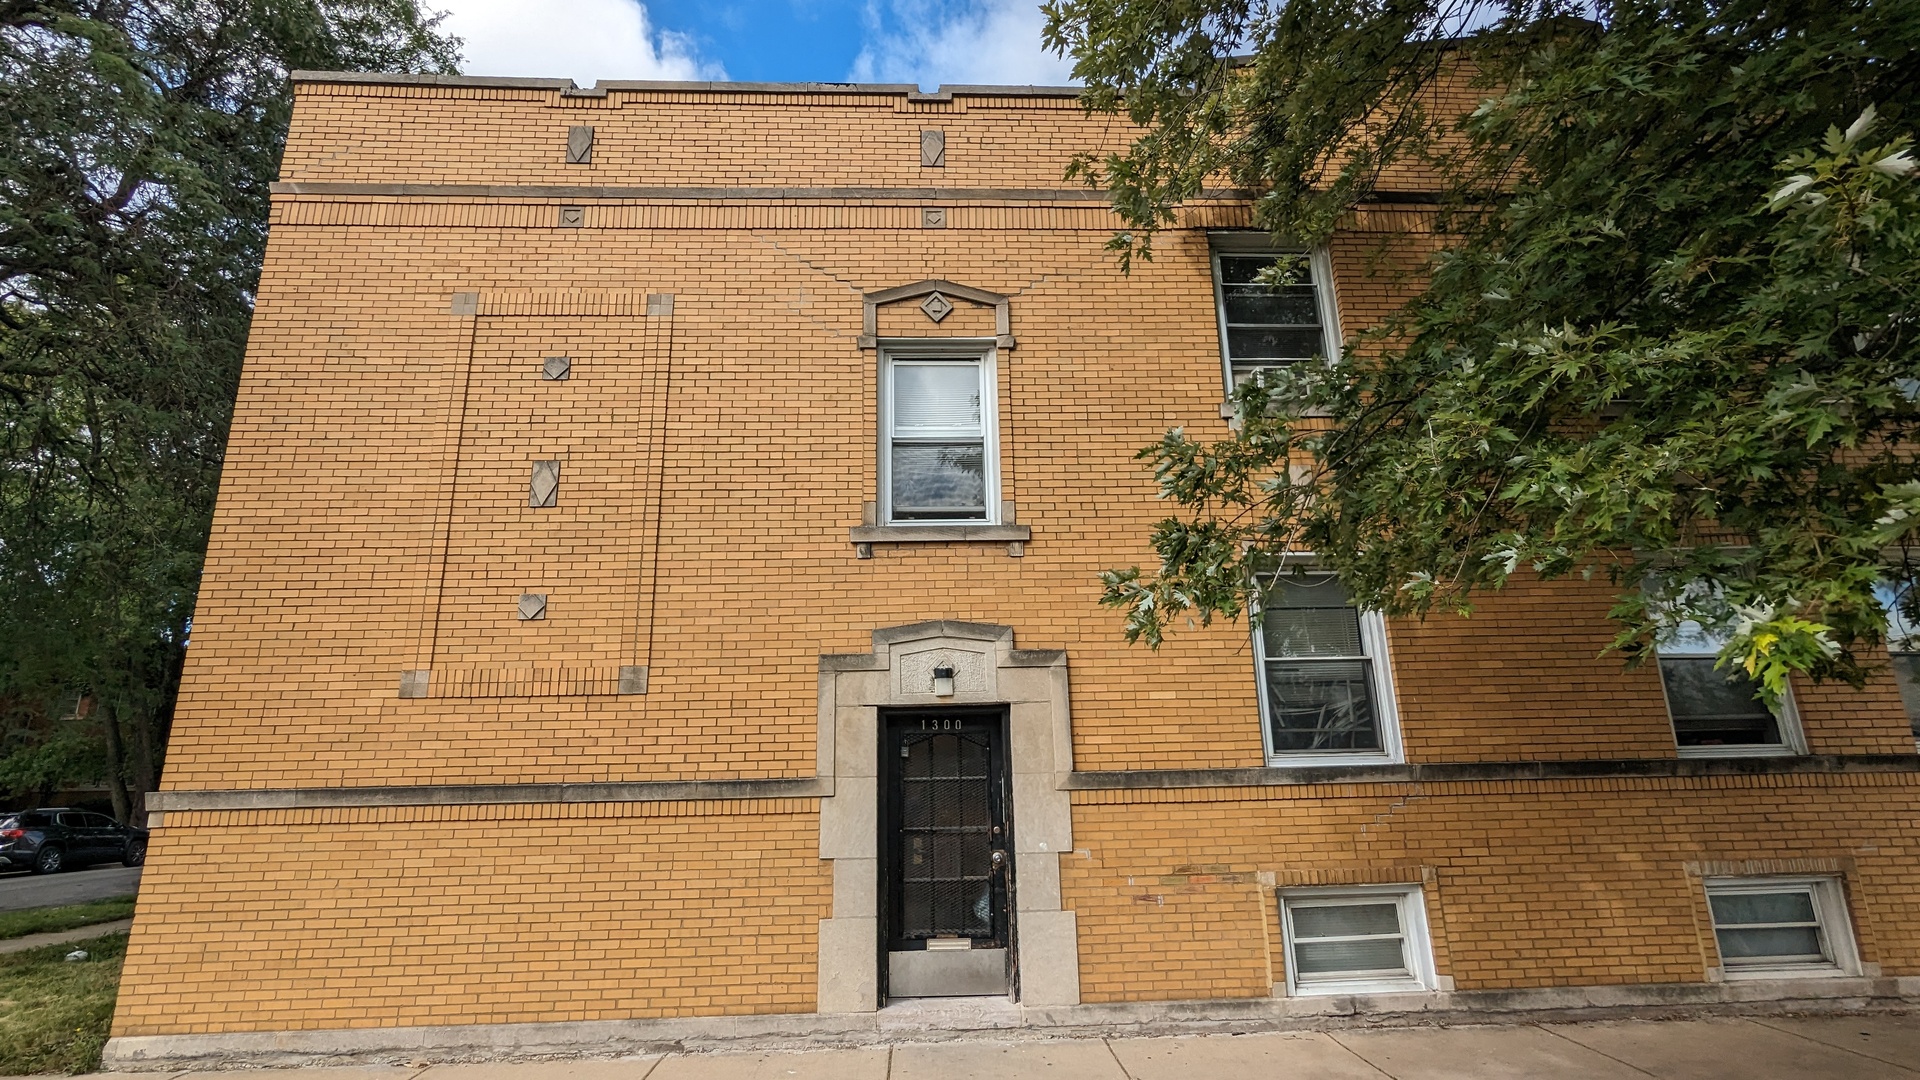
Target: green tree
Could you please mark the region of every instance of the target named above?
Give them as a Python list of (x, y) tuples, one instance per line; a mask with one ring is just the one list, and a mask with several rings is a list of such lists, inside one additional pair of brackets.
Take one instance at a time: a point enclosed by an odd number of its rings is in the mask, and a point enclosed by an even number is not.
[(1151, 257), (1151, 240), (1205, 184), (1250, 191), (1258, 226), (1293, 243), (1322, 243), (1364, 199), (1407, 199), (1406, 170), (1422, 169), (1446, 250), (1430, 261), (1417, 298), (1330, 363), (1284, 371), (1238, 392), (1239, 430), (1210, 444), (1175, 431), (1141, 453), (1177, 511), (1153, 532), (1159, 568), (1106, 573), (1105, 602), (1126, 611), (1128, 637), (1156, 644), (1172, 625), (1246, 611), (1256, 573), (1284, 550), (1313, 550), (1362, 602), (1399, 615), (1461, 610), (1517, 573), (1607, 575), (1618, 585), (1619, 646), (1631, 663), (1685, 618), (1728, 635), (1721, 663), (1745, 668), (1775, 700), (1792, 672), (1859, 683), (1887, 626), (1875, 589), (1886, 574), (1907, 581), (1920, 504), (1913, 449), (1920, 430), (1920, 181), (1908, 146), (1920, 102), (1920, 5), (1869, 0), (1559, 3), (1051, 0), (1048, 40), (1074, 57), (1090, 109), (1127, 112), (1143, 131), (1127, 152), (1078, 160), (1074, 170), (1109, 189), (1128, 228), (1112, 241), (1121, 258)]
[(108, 780), (121, 818), (138, 816), (138, 793), (156, 786), (182, 663), (266, 233), (269, 198), (292, 104), (288, 72), (297, 68), (454, 71), (458, 42), (441, 35), (414, 0), (0, 0), (0, 338), (0, 788), (39, 797), (68, 783)]

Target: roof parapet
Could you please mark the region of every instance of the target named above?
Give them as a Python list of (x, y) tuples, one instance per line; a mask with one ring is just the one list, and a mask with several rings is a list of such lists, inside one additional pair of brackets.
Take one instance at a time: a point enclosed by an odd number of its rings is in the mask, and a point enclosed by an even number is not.
[(290, 76), (295, 83), (425, 86), (535, 90), (556, 90), (568, 96), (601, 97), (612, 91), (690, 92), (741, 94), (899, 94), (911, 101), (938, 102), (950, 101), (956, 96), (985, 96), (1078, 97), (1083, 89), (1076, 86), (946, 84), (929, 93), (915, 85), (818, 82), (765, 82), (600, 80), (585, 89), (568, 79), (399, 73), (318, 71), (296, 70)]

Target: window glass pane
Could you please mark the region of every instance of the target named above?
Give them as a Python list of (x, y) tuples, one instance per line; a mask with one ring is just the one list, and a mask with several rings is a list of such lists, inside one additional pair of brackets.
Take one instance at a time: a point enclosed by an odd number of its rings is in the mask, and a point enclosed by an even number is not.
[(1813, 927), (1781, 927), (1760, 929), (1721, 929), (1716, 932), (1723, 960), (1731, 964), (1744, 960), (1760, 959), (1819, 962), (1826, 959), (1822, 951), (1817, 930)]
[(1362, 751), (1382, 749), (1372, 692), (1371, 662), (1363, 660), (1344, 661), (1270, 662), (1266, 665), (1272, 746), (1276, 753), (1320, 751)]
[(1355, 657), (1366, 655), (1361, 635), (1359, 611), (1351, 606), (1336, 607), (1284, 607), (1263, 609), (1261, 621), (1266, 656), (1270, 658)]
[(1709, 657), (1681, 658), (1662, 656), (1659, 663), (1679, 746), (1750, 745), (1777, 745), (1781, 742), (1777, 719), (1757, 697), (1755, 684), (1741, 672), (1728, 673), (1714, 668), (1715, 661)]
[(1294, 951), (1296, 976), (1369, 973), (1405, 974), (1407, 970), (1402, 943), (1397, 937), (1354, 941), (1296, 941)]
[(1680, 623), (1657, 643), (1657, 653), (1661, 656), (1715, 656), (1728, 640), (1724, 634), (1709, 632), (1696, 621), (1687, 620)]
[(1223, 285), (1253, 285), (1258, 275), (1269, 267), (1279, 263), (1288, 263), (1296, 281), (1310, 286), (1313, 280), (1310, 260), (1305, 255), (1224, 255), (1220, 257), (1221, 278)]
[(1887, 640), (1890, 650), (1898, 652), (1920, 652), (1920, 629), (1903, 613), (1901, 600), (1909, 594), (1910, 586), (1896, 586), (1893, 582), (1883, 581), (1876, 585), (1875, 592), (1887, 614), (1888, 622)]
[(1319, 328), (1264, 327), (1260, 326), (1235, 326), (1230, 324), (1228, 330), (1229, 355), (1236, 363), (1257, 360), (1301, 360), (1324, 354), (1325, 348), (1322, 334)]
[(982, 421), (979, 366), (972, 363), (899, 363), (893, 366), (894, 409), (892, 422), (896, 433), (979, 433)]
[[(1234, 365), (1302, 360), (1325, 354), (1326, 347), (1310, 260), (1299, 255), (1224, 255), (1220, 257), (1221, 299), (1226, 325), (1226, 352)], [(1293, 284), (1274, 286), (1256, 283), (1255, 277), (1278, 261), (1289, 264), (1294, 276)]]
[(1270, 583), (1262, 600), (1264, 643), (1267, 657), (1364, 656), (1358, 610), (1351, 606), (1348, 594), (1335, 575), (1324, 574), (1307, 576), (1277, 575)]
[(1813, 900), (1810, 893), (1801, 890), (1775, 893), (1728, 893), (1709, 896), (1716, 925), (1767, 923), (1815, 922), (1816, 918)]
[(1258, 285), (1226, 285), (1223, 289), (1223, 300), (1227, 322), (1231, 325), (1255, 324), (1304, 326), (1314, 328), (1318, 333), (1319, 321), (1315, 292), (1311, 284), (1274, 288)]
[(1298, 938), (1344, 937), (1378, 935), (1399, 935), (1399, 904), (1390, 900), (1373, 903), (1358, 902), (1351, 905), (1327, 906), (1297, 906), (1291, 908), (1295, 933)]
[(1898, 682), (1901, 696), (1916, 738), (1920, 740), (1920, 653), (1896, 653), (1891, 656), (1892, 671)]
[(900, 519), (960, 519), (985, 517), (985, 460), (981, 442), (903, 445), (896, 444), (892, 447), (890, 492), (893, 518)]

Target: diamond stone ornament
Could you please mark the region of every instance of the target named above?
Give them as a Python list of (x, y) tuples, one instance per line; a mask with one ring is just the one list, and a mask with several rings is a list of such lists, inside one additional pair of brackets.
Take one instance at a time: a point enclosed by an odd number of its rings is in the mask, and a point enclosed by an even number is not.
[(954, 305), (938, 292), (932, 292), (920, 306), (922, 311), (935, 323), (939, 323), (954, 309)]
[(528, 593), (520, 595), (518, 603), (518, 610), (519, 618), (524, 621), (532, 621), (541, 620), (546, 617), (547, 605), (547, 594), (534, 594)]

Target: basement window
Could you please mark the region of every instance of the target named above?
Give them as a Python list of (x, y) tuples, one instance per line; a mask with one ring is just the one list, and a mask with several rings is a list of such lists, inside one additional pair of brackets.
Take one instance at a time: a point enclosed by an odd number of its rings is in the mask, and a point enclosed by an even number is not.
[(1772, 978), (1817, 975), (1853, 975), (1859, 968), (1839, 880), (1831, 878), (1802, 878), (1711, 879), (1705, 884), (1723, 970), (1727, 978)]
[(1299, 890), (1282, 892), (1280, 902), (1286, 945), (1287, 990), (1293, 995), (1420, 991), (1434, 989), (1433, 966), (1421, 890), (1415, 885), (1346, 890)]

